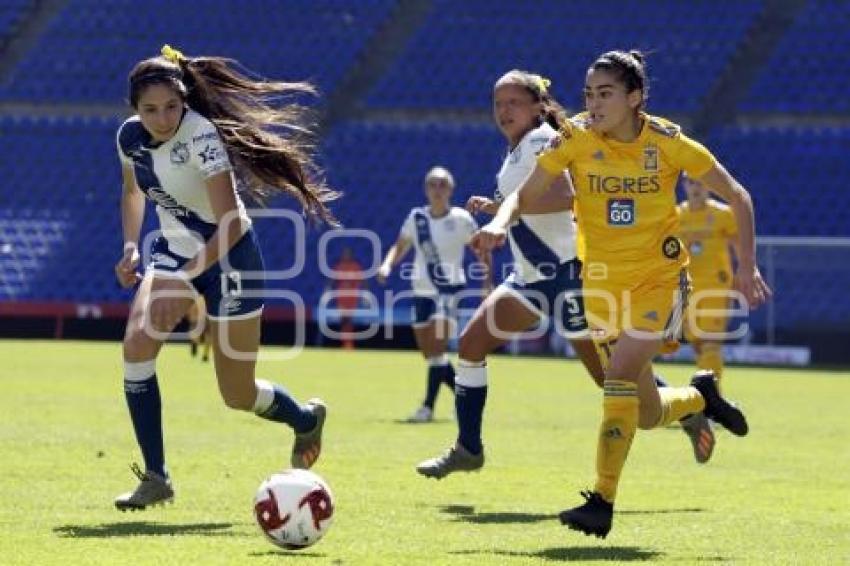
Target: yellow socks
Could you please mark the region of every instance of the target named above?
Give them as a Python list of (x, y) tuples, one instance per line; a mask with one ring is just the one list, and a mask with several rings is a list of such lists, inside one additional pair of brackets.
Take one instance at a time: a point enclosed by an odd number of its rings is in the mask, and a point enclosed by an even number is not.
[(698, 413), (705, 408), (705, 401), (699, 392), (693, 386), (687, 386), (683, 387), (665, 387), (659, 388), (659, 394), (661, 398), (661, 414), (657, 426), (665, 426), (690, 414)]
[(637, 385), (631, 382), (606, 379), (604, 385), (604, 415), (599, 434), (597, 450), (597, 479), (595, 490), (607, 501), (613, 503), (621, 473), (637, 428), (639, 411), (639, 403), (637, 395)]
[(697, 355), (696, 364), (699, 369), (705, 369), (713, 371), (718, 382), (720, 381), (724, 367), (723, 356), (720, 344), (708, 343), (701, 345), (701, 352)]

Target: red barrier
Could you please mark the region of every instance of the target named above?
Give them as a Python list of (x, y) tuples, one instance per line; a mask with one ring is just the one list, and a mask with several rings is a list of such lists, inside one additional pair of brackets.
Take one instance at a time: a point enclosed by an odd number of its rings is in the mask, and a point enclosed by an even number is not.
[[(129, 314), (129, 305), (125, 303), (86, 303), (64, 302), (16, 302), (0, 301), (0, 317), (37, 318), (54, 318), (54, 338), (62, 338), (65, 318), (82, 319), (126, 319)], [(281, 306), (266, 306), (263, 313), (263, 320), (271, 322), (289, 322), (297, 320), (296, 313), (294, 308)], [(311, 312), (308, 308), (305, 314), (307, 320), (311, 320)]]

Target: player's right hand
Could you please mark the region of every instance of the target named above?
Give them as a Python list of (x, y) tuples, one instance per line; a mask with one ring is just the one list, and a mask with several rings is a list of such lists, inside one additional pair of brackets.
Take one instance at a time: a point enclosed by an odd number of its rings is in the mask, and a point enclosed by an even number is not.
[(140, 258), (138, 248), (134, 246), (127, 246), (123, 255), (119, 262), (115, 266), (115, 271), (116, 277), (119, 283), (123, 288), (130, 288), (143, 278), (136, 270), (140, 262)]
[(507, 235), (506, 229), (497, 227), (487, 224), (474, 234), (470, 242), (470, 246), (479, 254), (484, 254), (493, 250), (494, 248), (502, 246), (505, 242)]
[(472, 214), (477, 214), (483, 210), (486, 212), (486, 209), (492, 206), (495, 202), (491, 199), (481, 196), (473, 196), (469, 198), (466, 204), (466, 210)]

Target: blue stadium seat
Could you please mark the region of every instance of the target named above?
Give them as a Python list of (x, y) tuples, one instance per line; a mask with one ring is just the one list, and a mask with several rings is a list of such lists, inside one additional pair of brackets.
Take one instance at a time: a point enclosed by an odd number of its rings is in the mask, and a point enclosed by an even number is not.
[(847, 158), (850, 147), (850, 128), (834, 127), (810, 128), (776, 127), (727, 127), (712, 131), (706, 141), (718, 157), (752, 192), (756, 203), (757, 222), (759, 234), (791, 236), (850, 236), (850, 226), (844, 221), (850, 214), (850, 202), (838, 193), (850, 174)]
[(850, 66), (850, 36), (847, 32), (850, 27), (850, 3), (843, 0), (810, 0), (783, 38), (767, 64), (762, 68), (749, 93), (741, 105), (742, 110), (758, 112), (813, 113), (825, 114), (850, 111), (850, 98), (846, 95), (850, 87), (850, 75), (846, 71)]
[(656, 88), (650, 93), (650, 108), (656, 112), (689, 112), (698, 108), (762, 8), (762, 2), (753, 0), (723, 4), (722, 8), (710, 0), (692, 2), (620, 0), (581, 0), (566, 4), (560, 0), (543, 0), (531, 3), (472, 0), (460, 2), (437, 0), (431, 13), (394, 65), (369, 95), (368, 104), (373, 107), (440, 108), (489, 108), (493, 82), (505, 71), (517, 67), (539, 72), (553, 79), (553, 90), (563, 103), (574, 109), (583, 106), (579, 95), (587, 66), (602, 52), (612, 49), (637, 47), (650, 53), (648, 60), (650, 74)]
[(2, 49), (5, 45), (18, 30), (25, 19), (34, 9), (35, 5), (35, 0), (4, 0), (0, 6), (0, 49)]
[(131, 0), (71, 0), (52, 22), (37, 46), (25, 56), (0, 90), (2, 99), (45, 102), (98, 101), (116, 104), (126, 97), (125, 77), (136, 61), (156, 55), (162, 44), (169, 43), (192, 55), (220, 55), (238, 59), (259, 74), (282, 80), (314, 80), (324, 93), (330, 92), (357, 59), (367, 41), (386, 19), (396, 4), (395, 0), (372, 0), (353, 2), (342, 0), (297, 0), (286, 2), (251, 0), (235, 5), (227, 0), (212, 0), (201, 5), (163, 0), (151, 0), (141, 4)]

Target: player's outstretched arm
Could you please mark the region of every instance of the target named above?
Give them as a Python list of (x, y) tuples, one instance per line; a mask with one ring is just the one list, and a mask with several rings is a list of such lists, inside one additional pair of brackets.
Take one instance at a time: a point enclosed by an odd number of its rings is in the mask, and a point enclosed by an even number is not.
[(144, 195), (137, 185), (132, 167), (125, 164), (122, 167), (123, 184), (121, 202), (121, 214), (124, 245), (122, 257), (115, 267), (115, 273), (120, 285), (125, 288), (133, 286), (141, 277), (136, 271), (139, 261), (138, 243), (145, 212), (145, 199)]
[(478, 253), (483, 253), (503, 244), (506, 236), (507, 227), (526, 209), (533, 203), (537, 202), (549, 189), (555, 177), (539, 165), (536, 165), (517, 190), (507, 197), (501, 204), (495, 217), (485, 226), (474, 235), (471, 244)]
[(756, 308), (772, 296), (772, 291), (763, 279), (760, 273), (756, 262), (754, 209), (752, 199), (749, 192), (718, 162), (711, 170), (699, 179), (705, 186), (728, 202), (735, 215), (739, 234), (738, 259), (738, 266), (736, 274), (736, 280), (740, 291), (745, 296), (751, 307)]
[(406, 237), (399, 237), (395, 243), (391, 247), (388, 251), (378, 271), (376, 278), (381, 285), (385, 284), (387, 279), (392, 271), (393, 267), (399, 263), (410, 249), (411, 243)]

